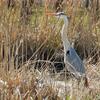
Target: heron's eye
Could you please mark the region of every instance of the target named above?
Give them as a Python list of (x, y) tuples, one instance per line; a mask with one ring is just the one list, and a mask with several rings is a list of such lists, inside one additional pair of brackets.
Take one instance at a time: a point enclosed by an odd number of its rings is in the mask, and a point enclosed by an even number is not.
[(67, 54), (69, 55), (70, 53), (69, 49), (66, 53)]

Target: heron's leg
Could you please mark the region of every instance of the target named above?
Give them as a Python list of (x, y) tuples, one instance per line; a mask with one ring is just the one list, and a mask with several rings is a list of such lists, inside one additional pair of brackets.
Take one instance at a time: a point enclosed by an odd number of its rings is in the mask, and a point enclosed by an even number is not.
[(85, 87), (89, 87), (89, 82), (87, 76), (85, 76), (84, 79), (84, 85)]

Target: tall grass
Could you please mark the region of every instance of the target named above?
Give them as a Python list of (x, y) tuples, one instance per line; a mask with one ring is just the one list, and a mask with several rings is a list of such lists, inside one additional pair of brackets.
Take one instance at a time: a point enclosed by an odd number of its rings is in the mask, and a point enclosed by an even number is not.
[[(23, 20), (21, 19), (24, 18), (21, 14), (22, 7), (21, 2), (17, 1), (16, 2), (15, 6), (8, 9), (8, 8), (5, 1), (0, 1), (0, 96), (1, 100), (7, 99), (12, 100), (27, 100), (32, 99), (32, 100), (36, 99), (39, 100), (46, 99), (50, 100), (54, 99), (55, 100), (59, 100), (64, 98), (75, 100), (79, 99), (82, 100), (99, 100), (100, 98), (100, 72), (99, 68), (100, 64), (100, 17), (99, 12), (100, 14), (100, 7), (98, 11), (96, 11), (96, 5), (97, 4), (93, 3), (93, 8), (89, 9), (89, 10), (85, 8), (80, 6), (80, 4), (79, 3), (77, 7), (69, 2), (64, 6), (64, 10), (67, 14), (71, 18), (70, 21), (68, 29), (68, 33), (69, 41), (73, 44), (74, 42), (74, 46), (81, 58), (86, 60), (86, 71), (87, 75), (89, 78), (89, 84), (90, 84), (89, 88), (84, 88), (83, 83), (82, 81), (78, 86), (76, 80), (72, 79), (71, 82), (67, 81), (66, 83), (65, 77), (61, 72), (59, 73), (56, 72), (54, 64), (59, 62), (60, 61), (56, 59), (62, 57), (61, 63), (62, 62), (63, 64), (63, 48), (60, 36), (60, 30), (62, 25), (62, 21), (58, 21), (55, 17), (49, 17), (45, 15), (45, 11), (44, 6), (40, 7), (42, 6), (36, 5), (31, 7), (31, 11), (33, 12), (26, 17), (29, 17)], [(33, 68), (41, 66), (41, 72), (39, 72), (39, 70), (40, 69), (36, 70)], [(58, 80), (63, 80), (60, 84)], [(55, 74), (49, 72), (52, 72), (55, 71)], [(52, 5), (50, 5), (52, 8), (53, 9)], [(27, 22), (24, 20), (28, 20)], [(67, 84), (65, 87), (65, 83)], [(53, 71), (50, 70), (53, 69)]]

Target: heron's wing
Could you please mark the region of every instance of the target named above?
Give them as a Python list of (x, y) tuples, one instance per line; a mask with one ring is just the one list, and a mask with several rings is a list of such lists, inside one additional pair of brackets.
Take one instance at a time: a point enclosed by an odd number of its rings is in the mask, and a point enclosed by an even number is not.
[(69, 62), (72, 66), (74, 70), (75, 69), (78, 73), (83, 74), (85, 74), (85, 70), (84, 65), (82, 61), (76, 52), (74, 48), (71, 47), (67, 52), (66, 50), (66, 57), (68, 61), (68, 64)]

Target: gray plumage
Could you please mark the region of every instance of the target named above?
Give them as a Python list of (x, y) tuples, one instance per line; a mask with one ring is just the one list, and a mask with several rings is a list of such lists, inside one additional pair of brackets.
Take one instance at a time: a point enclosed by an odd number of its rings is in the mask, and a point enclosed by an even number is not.
[(85, 75), (85, 70), (84, 65), (82, 61), (73, 47), (71, 46), (69, 41), (68, 40), (67, 33), (66, 35), (67, 31), (68, 23), (68, 17), (62, 12), (60, 12), (56, 14), (57, 17), (63, 19), (64, 23), (64, 24), (61, 31), (61, 38), (63, 43), (64, 49), (64, 62), (69, 71), (75, 75), (76, 77), (79, 76)]

